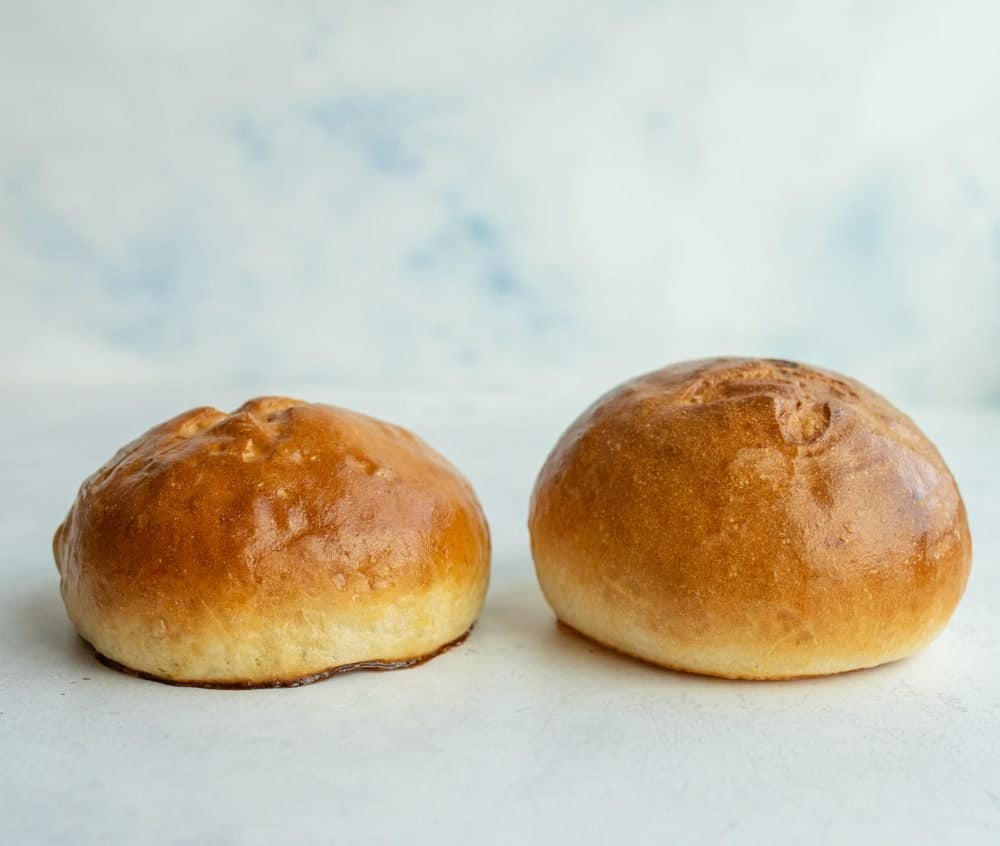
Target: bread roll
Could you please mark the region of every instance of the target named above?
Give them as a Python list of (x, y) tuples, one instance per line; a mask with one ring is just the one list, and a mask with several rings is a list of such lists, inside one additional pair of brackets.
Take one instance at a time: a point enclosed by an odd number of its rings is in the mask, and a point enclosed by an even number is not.
[(389, 668), (417, 663), (465, 636), (481, 609), (488, 581), (490, 547), (487, 523), (472, 488), (446, 460), (407, 430), (344, 409), (275, 397), (253, 399), (231, 414), (199, 407), (152, 429), (125, 447), (85, 482), (53, 542), (65, 606), (80, 635), (111, 663), (145, 676), (178, 684), (230, 687), (297, 685), (358, 667)]
[(533, 555), (541, 587), (560, 622), (612, 648), (672, 669), (732, 678), (777, 679), (837, 673), (900, 659), (920, 649), (943, 630), (969, 579), (972, 549), (965, 509), (955, 481), (936, 449), (909, 418), (862, 384), (834, 373), (786, 361), (727, 358), (680, 363), (629, 381), (597, 400), (562, 436), (540, 472), (532, 497), (529, 522)]

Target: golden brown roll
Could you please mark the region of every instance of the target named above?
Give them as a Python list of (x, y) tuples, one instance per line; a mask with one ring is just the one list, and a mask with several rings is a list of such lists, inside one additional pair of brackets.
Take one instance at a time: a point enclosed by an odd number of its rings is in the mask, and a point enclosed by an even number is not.
[(65, 606), (79, 633), (104, 657), (125, 669), (172, 683), (243, 687), (302, 684), (353, 667), (396, 667), (419, 662), (465, 636), (481, 610), (488, 582), (490, 547), (487, 523), (472, 488), (445, 459), (408, 431), (348, 410), (268, 396), (250, 401), (230, 415), (208, 407), (191, 410), (152, 429), (125, 447), (82, 485), (73, 507), (55, 535), (54, 548)]
[(629, 381), (597, 400), (563, 435), (544, 465), (533, 492), (529, 522), (533, 555), (542, 591), (562, 623), (616, 650), (674, 669), (733, 678), (774, 679), (837, 673), (900, 659), (923, 647), (944, 628), (963, 592), (971, 565), (971, 543), (964, 506), (953, 478), (938, 452), (911, 420), (866, 386), (833, 373), (785, 361), (727, 358), (680, 363)]

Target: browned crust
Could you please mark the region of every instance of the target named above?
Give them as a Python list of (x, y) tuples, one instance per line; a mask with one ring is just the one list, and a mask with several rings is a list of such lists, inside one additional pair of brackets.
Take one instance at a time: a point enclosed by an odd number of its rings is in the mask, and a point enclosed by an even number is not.
[[(259, 397), (228, 414), (208, 407), (190, 410), (150, 430), (125, 447), (84, 482), (53, 543), (64, 604), (78, 632), (108, 658), (144, 673), (225, 684), (300, 684), (302, 678), (332, 674), (323, 667), (381, 656), (420, 655), (466, 630), (479, 613), (489, 578), (490, 532), (474, 490), (452, 464), (414, 434), (398, 426), (342, 408), (279, 397)], [(302, 643), (309, 644), (310, 661), (303, 660)]]
[(259, 682), (207, 682), (171, 679), (133, 669), (111, 659), (101, 653), (84, 639), (99, 661), (107, 667), (130, 676), (178, 687), (193, 687), (223, 690), (244, 690), (300, 687), (329, 679), (336, 676), (358, 671), (387, 671), (411, 668), (425, 663), (462, 644), (468, 637), (474, 625), (457, 638), (445, 644), (433, 652), (412, 658), (397, 660), (374, 660), (352, 663), (329, 668), (317, 673), (289, 680), (276, 679)]
[(600, 398), (573, 423), (552, 450), (535, 484), (529, 515), (532, 552), (541, 587), (556, 616), (591, 638), (658, 665), (713, 676), (743, 678), (798, 678), (871, 667), (913, 654), (941, 631), (965, 590), (973, 551), (964, 505), (952, 475), (935, 447), (908, 417), (862, 383), (828, 371), (786, 361), (762, 359), (711, 359), (677, 364), (630, 380)]
[(153, 624), (158, 618), (176, 622), (178, 597), (192, 600), (184, 615), (192, 625), (206, 603), (217, 616), (254, 604), (260, 614), (282, 611), (302, 596), (325, 596), (329, 603), (351, 595), (381, 593), (397, 587), (414, 592), (449, 579), (464, 584), (480, 577), (489, 554), (488, 527), (472, 487), (445, 458), (406, 429), (341, 408), (277, 397), (251, 399), (230, 415), (207, 407), (188, 411), (150, 430), (125, 447), (84, 482), (67, 517), (56, 533), (53, 552), (66, 589), (103, 610), (114, 608)]

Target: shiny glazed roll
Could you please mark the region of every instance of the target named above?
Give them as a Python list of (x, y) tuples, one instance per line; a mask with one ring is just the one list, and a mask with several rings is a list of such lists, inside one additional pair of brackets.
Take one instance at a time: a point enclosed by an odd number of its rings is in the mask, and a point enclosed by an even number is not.
[(490, 545), (486, 520), (472, 488), (442, 456), (404, 429), (344, 409), (267, 396), (249, 401), (230, 415), (211, 408), (193, 409), (149, 431), (122, 449), (85, 482), (53, 542), (65, 606), (78, 631), (108, 663), (144, 676), (179, 684), (231, 687), (298, 685), (356, 668), (395, 668), (421, 662), (464, 638), (480, 612), (488, 584)]
[(626, 382), (595, 402), (563, 435), (544, 464), (533, 493), (529, 521), (533, 556), (542, 590), (561, 622), (611, 648), (669, 668), (731, 678), (775, 679), (836, 673), (880, 664), (912, 655), (942, 631), (961, 597), (969, 575), (972, 550), (965, 509), (955, 481), (936, 449), (910, 419), (879, 395), (852, 379), (792, 362), (727, 358), (680, 363)]

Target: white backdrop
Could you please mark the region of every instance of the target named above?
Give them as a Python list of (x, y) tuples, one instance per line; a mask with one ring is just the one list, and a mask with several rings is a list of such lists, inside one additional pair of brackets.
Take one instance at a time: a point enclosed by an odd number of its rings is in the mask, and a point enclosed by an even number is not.
[(4, 383), (147, 384), (205, 382), (274, 390), (303, 383), (414, 389), (593, 392), (670, 360), (722, 353), (772, 354), (824, 364), (860, 377), (902, 403), (987, 404), (1000, 400), (1000, 54), (1000, 5), (984, 2), (743, 4), (413, 3), (334, 4), (188, 3), (6, 4), (0, 16), (0, 351)]

